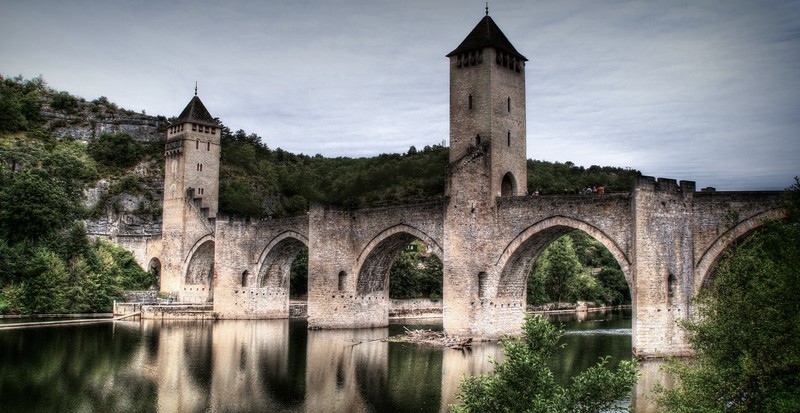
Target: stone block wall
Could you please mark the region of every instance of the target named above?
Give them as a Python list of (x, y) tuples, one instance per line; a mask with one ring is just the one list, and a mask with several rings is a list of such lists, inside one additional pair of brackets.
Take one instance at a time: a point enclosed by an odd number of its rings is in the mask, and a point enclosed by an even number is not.
[[(215, 311), (223, 318), (287, 318), (289, 314), (289, 289), (288, 282), (276, 284), (264, 284), (259, 277), (263, 276), (264, 268), (272, 265), (266, 260), (274, 255), (269, 253), (275, 249), (281, 249), (288, 242), (292, 242), (295, 249), (307, 244), (308, 218), (304, 216), (284, 219), (268, 219), (256, 221), (222, 216), (216, 220), (216, 286), (214, 300)], [(288, 277), (288, 265), (279, 269), (285, 271), (284, 277)], [(294, 259), (292, 254), (289, 262)]]
[(634, 318), (632, 336), (634, 354), (639, 356), (676, 355), (688, 354), (690, 350), (683, 331), (677, 326), (676, 321), (687, 316), (693, 278), (692, 248), (694, 243), (692, 228), (692, 207), (695, 187), (694, 182), (681, 181), (679, 186), (675, 180), (660, 178), (656, 181), (653, 177), (640, 177), (637, 181), (633, 196), (633, 208), (635, 259), (633, 263), (633, 306)]
[[(395, 257), (406, 244), (415, 238), (419, 238), (441, 256), (442, 224), (442, 205), (437, 203), (403, 207), (381, 208), (355, 211), (342, 208), (315, 206), (309, 213), (309, 294), (308, 319), (310, 327), (335, 328), (350, 325), (365, 327), (388, 325), (389, 302), (388, 297), (388, 270)], [(372, 277), (369, 281), (363, 277)]]

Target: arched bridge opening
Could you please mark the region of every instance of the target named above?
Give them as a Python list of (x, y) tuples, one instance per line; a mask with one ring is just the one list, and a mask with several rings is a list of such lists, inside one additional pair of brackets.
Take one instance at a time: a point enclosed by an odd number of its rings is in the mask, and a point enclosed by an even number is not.
[(292, 231), (287, 231), (273, 238), (264, 249), (259, 258), (257, 266), (258, 270), (250, 292), (255, 312), (275, 316), (285, 316), (289, 313), (290, 299), (304, 302), (307, 298), (308, 284), (307, 266), (308, 240), (302, 235)]
[(697, 261), (695, 265), (695, 293), (699, 293), (703, 288), (707, 288), (713, 281), (716, 271), (718, 265), (727, 252), (731, 251), (737, 245), (758, 231), (761, 230), (764, 224), (772, 220), (782, 220), (786, 218), (785, 210), (781, 209), (773, 209), (757, 215), (745, 220), (730, 228), (714, 240)]
[(481, 305), (495, 307), (495, 312), (517, 325), (509, 327), (516, 330), (521, 323), (527, 308), (545, 306), (551, 308), (560, 306), (573, 307), (580, 301), (600, 306), (611, 305), (626, 305), (632, 303), (632, 290), (630, 280), (630, 263), (625, 252), (621, 250), (616, 242), (599, 229), (583, 221), (565, 217), (553, 217), (534, 224), (522, 232), (508, 245), (493, 269), (495, 274), (488, 273), (478, 274), (478, 282)]
[(153, 275), (154, 283), (153, 285), (157, 287), (160, 285), (161, 272), (162, 268), (162, 264), (158, 257), (154, 257), (150, 259), (147, 268), (148, 272)]
[(388, 290), (390, 270), (397, 257), (404, 250), (415, 241), (419, 241), (430, 249), (431, 254), (441, 257), (442, 253), (438, 244), (426, 234), (410, 226), (400, 225), (384, 231), (373, 239), (363, 251), (358, 260), (359, 266), (356, 288), (357, 295), (369, 295), (379, 293), (385, 294)]
[(358, 260), (360, 264), (355, 282), (356, 298), (383, 302), (391, 298), (400, 300), (415, 299), (415, 308), (405, 308), (403, 304), (394, 309), (389, 305), (381, 306), (379, 311), (394, 312), (399, 316), (423, 314), (441, 314), (442, 280), (441, 249), (436, 241), (421, 231), (407, 225), (401, 225), (389, 229), (376, 236), (363, 251)]
[(197, 243), (190, 253), (189, 258), (184, 277), (183, 287), (180, 294), (180, 301), (191, 303), (208, 303), (213, 302), (214, 275), (215, 271), (214, 263), (215, 245), (214, 241), (210, 239), (203, 239)]

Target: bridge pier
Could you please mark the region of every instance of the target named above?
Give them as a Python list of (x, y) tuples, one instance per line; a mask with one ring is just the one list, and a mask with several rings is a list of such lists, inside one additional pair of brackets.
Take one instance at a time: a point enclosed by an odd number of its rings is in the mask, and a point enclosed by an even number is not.
[(633, 304), (632, 343), (634, 354), (641, 357), (683, 356), (692, 353), (684, 332), (676, 322), (688, 316), (691, 298), (694, 294), (693, 287), (694, 268), (693, 257), (694, 240), (692, 231), (694, 182), (680, 180), (680, 185), (674, 180), (661, 178), (657, 181), (651, 177), (639, 177), (634, 188), (632, 203), (633, 215), (633, 229), (632, 296)]

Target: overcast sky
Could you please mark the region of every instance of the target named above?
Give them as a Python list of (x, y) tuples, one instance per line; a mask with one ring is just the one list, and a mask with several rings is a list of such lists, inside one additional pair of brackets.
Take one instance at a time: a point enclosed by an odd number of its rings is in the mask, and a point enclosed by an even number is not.
[[(0, 75), (43, 76), (51, 87), (91, 100), (103, 95), (126, 109), (176, 117), (193, 96), (195, 81), (199, 83), (199, 95), (211, 113), (231, 128), (259, 134), (268, 146), (299, 153), (354, 157), (405, 152), (412, 145), (418, 148), (448, 140), (449, 119), (448, 62), (444, 55), (455, 49), (484, 15), (484, 2), (471, 0), (233, 1), (4, 0), (0, 8)], [(722, 190), (784, 189), (800, 171), (800, 1), (566, 1), (490, 1), (490, 14), (519, 52), (527, 57), (527, 156), (534, 159), (636, 168), (647, 175), (697, 181), (698, 187), (713, 186)]]

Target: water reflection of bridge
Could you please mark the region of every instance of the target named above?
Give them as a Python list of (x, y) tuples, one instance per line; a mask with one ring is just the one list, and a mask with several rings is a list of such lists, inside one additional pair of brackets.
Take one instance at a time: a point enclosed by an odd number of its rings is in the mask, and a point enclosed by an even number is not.
[[(463, 376), (491, 371), (490, 359), (502, 359), (498, 346), (490, 342), (478, 345), (468, 352), (381, 341), (389, 334), (389, 328), (336, 330), (308, 330), (302, 321), (277, 320), (223, 321), (199, 323), (145, 321), (141, 326), (145, 339), (140, 354), (129, 367), (134, 375), (139, 368), (156, 384), (158, 411), (257, 411), (320, 412), (448, 411), (447, 406), (457, 402), (458, 383)], [(663, 379), (657, 364), (648, 363), (643, 368), (643, 376), (635, 393), (636, 412), (649, 412), (652, 407), (645, 398), (655, 381)], [(592, 365), (599, 354), (609, 351), (607, 345), (582, 343), (583, 347), (555, 362)], [(629, 335), (622, 347), (630, 349)], [(604, 341), (596, 336), (591, 342), (600, 343)]]

